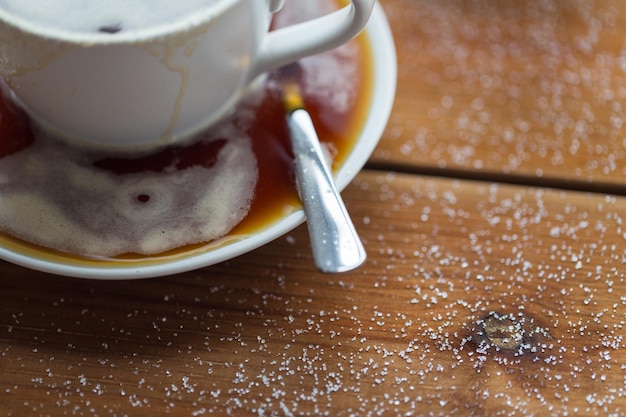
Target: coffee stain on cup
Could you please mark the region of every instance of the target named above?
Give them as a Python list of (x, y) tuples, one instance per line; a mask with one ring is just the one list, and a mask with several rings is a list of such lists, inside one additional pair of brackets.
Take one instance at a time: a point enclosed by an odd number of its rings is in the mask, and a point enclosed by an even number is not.
[(166, 49), (166, 53), (164, 58), (162, 61), (165, 66), (171, 71), (179, 74), (181, 79), (181, 85), (178, 94), (176, 98), (172, 115), (168, 125), (162, 137), (170, 140), (171, 138), (180, 118), (181, 109), (185, 94), (187, 90), (189, 78), (188, 68), (184, 65), (178, 66), (174, 65), (173, 58), (175, 53), (178, 48), (168, 45)]
[(144, 49), (151, 55), (158, 59), (169, 71), (179, 74), (180, 78), (180, 87), (174, 103), (172, 113), (167, 126), (161, 136), (161, 141), (165, 144), (170, 142), (174, 139), (174, 134), (179, 122), (184, 98), (189, 86), (189, 71), (187, 66), (182, 62), (176, 63), (177, 57), (181, 60), (190, 59), (201, 44), (203, 35), (207, 32), (212, 25), (210, 24), (193, 29), (191, 33), (182, 33), (178, 36), (171, 39), (166, 43), (153, 44), (153, 43), (143, 45)]
[[(66, 53), (71, 47), (58, 42), (50, 41), (43, 43), (38, 37), (31, 34), (9, 26), (4, 25), (0, 25), (0, 66), (4, 81), (9, 87), (13, 88), (19, 85), (19, 78), (29, 73), (39, 71), (56, 61)], [(29, 63), (24, 58), (24, 56), (32, 58)], [(24, 51), (29, 51), (28, 55)]]
[(194, 54), (195, 51), (201, 42), (201, 41), (200, 37), (196, 39), (192, 39), (189, 45), (185, 48), (184, 54), (187, 58), (188, 57)]

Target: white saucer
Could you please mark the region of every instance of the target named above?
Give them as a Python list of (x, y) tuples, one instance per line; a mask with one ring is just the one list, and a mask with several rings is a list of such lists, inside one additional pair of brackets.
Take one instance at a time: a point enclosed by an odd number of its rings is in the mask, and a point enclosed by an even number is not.
[[(0, 248), (0, 258), (32, 269), (55, 274), (75, 277), (108, 280), (145, 278), (169, 275), (201, 268), (228, 260), (264, 245), (287, 233), (305, 221), (304, 210), (297, 210), (255, 233), (225, 245), (210, 245), (169, 259), (165, 257), (160, 260), (117, 262), (108, 266), (106, 262), (97, 263), (73, 261), (65, 261), (63, 257), (43, 259), (28, 251), (8, 247)], [(366, 34), (371, 47), (374, 64), (373, 73), (374, 83), (369, 111), (360, 136), (342, 166), (336, 174), (337, 187), (341, 190), (347, 186), (363, 167), (378, 143), (389, 118), (395, 95), (397, 68), (394, 42), (388, 22), (381, 7), (377, 4), (366, 29)]]

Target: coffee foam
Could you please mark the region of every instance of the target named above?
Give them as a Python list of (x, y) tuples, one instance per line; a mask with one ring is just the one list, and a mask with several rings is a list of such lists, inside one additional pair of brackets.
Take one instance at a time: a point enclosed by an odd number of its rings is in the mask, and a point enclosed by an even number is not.
[(197, 165), (180, 169), (176, 167), (176, 160), (159, 172), (120, 174), (94, 167), (94, 161), (102, 159), (102, 155), (68, 146), (39, 133), (33, 145), (17, 153), (3, 158), (0, 167), (0, 221), (5, 233), (33, 243), (60, 251), (90, 257), (111, 257), (129, 253), (152, 255), (187, 245), (211, 241), (224, 235), (243, 219), (249, 211), (258, 177), (257, 163), (250, 138), (246, 132), (254, 116), (255, 99), (242, 103), (235, 116), (212, 129), (203, 142), (224, 141), (212, 167)]
[(90, 33), (101, 31), (132, 30), (174, 22), (187, 18), (195, 12), (212, 7), (224, 0), (186, 0), (182, 1), (162, 0), (62, 0), (0, 0), (0, 8), (10, 15), (18, 17), (35, 25), (69, 31)]

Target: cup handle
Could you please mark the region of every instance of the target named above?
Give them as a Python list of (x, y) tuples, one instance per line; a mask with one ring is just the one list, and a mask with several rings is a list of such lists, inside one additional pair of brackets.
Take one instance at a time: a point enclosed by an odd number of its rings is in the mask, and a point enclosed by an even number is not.
[(273, 31), (267, 34), (261, 45), (260, 51), (256, 61), (250, 73), (250, 80), (262, 73), (305, 57), (335, 48), (347, 42), (354, 37), (364, 28), (372, 13), (376, 0), (352, 0), (350, 5), (324, 16)]

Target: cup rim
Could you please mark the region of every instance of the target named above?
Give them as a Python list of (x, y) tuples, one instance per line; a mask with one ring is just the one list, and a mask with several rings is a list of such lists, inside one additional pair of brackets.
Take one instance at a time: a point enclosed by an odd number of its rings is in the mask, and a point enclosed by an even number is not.
[[(46, 40), (78, 45), (109, 45), (145, 43), (185, 33), (189, 33), (212, 24), (213, 20), (241, 0), (221, 0), (207, 8), (196, 11), (172, 22), (167, 22), (136, 29), (131, 29), (113, 34), (95, 31), (89, 32), (66, 30), (51, 26), (40, 25), (0, 8), (0, 23), (31, 37), (41, 38)], [(254, 0), (250, 3), (254, 5), (257, 0)]]

